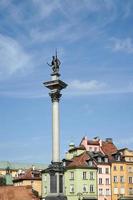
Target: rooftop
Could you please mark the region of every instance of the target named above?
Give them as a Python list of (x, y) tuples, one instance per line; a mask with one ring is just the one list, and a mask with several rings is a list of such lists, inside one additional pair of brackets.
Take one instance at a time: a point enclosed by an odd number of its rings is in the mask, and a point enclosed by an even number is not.
[(16, 186), (18, 187), (12, 186), (4, 186), (0, 187), (0, 195), (1, 199), (6, 200), (39, 200), (32, 192), (32, 188), (29, 186)]

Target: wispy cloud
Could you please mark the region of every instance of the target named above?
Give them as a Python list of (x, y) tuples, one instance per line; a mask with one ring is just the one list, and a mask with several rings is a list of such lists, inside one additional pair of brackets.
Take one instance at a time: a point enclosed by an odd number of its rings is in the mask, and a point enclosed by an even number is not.
[(106, 88), (107, 85), (104, 83), (100, 82), (96, 80), (85, 81), (75, 80), (73, 81), (69, 84), (70, 89), (80, 90), (85, 91), (91, 91), (89, 92), (94, 91), (98, 91)]
[(131, 38), (120, 39), (118, 38), (112, 38), (111, 41), (112, 45), (109, 47), (115, 52), (120, 52), (133, 53), (133, 42)]
[(123, 14), (123, 18), (127, 18), (131, 15), (133, 14), (132, 12), (133, 6), (132, 1), (128, 0), (130, 1), (126, 1), (126, 4), (124, 4), (124, 9), (122, 10), (124, 10)]
[[(67, 81), (68, 85), (68, 87), (66, 91), (63, 91), (63, 92), (66, 97), (70, 96), (74, 97), (75, 96), (96, 95), (104, 95), (108, 94), (109, 95), (118, 94), (133, 93), (133, 83), (131, 82), (124, 84), (126, 85), (117, 86), (117, 84), (113, 85), (109, 84), (106, 82), (101, 82), (97, 80), (84, 81), (78, 80), (75, 80), (71, 81)], [(20, 89), (20, 88), (15, 89), (11, 88), (3, 90), (2, 88), (0, 91), (0, 96), (15, 98), (28, 99), (33, 99), (48, 98), (48, 95), (46, 91), (44, 91), (44, 89), (39, 87), (31, 90), (31, 88), (30, 86), (26, 87), (26, 85), (24, 85), (24, 87)]]
[(26, 69), (31, 66), (31, 57), (23, 48), (17, 41), (10, 37), (0, 34), (0, 79), (2, 79), (6, 77), (10, 76), (16, 72), (19, 71), (24, 72), (25, 70)]
[(129, 93), (133, 93), (133, 84), (131, 83), (127, 83), (125, 86), (121, 85), (121, 87), (116, 85), (111, 85), (105, 82), (101, 82), (96, 80), (84, 81), (79, 80), (76, 80), (69, 82), (69, 90), (65, 93), (72, 96), (93, 95), (111, 94), (120, 94)]

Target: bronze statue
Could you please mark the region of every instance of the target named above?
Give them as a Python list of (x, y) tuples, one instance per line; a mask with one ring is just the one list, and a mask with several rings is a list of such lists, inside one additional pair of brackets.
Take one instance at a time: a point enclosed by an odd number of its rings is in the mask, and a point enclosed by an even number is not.
[(51, 64), (47, 63), (51, 68), (52, 66), (53, 73), (58, 73), (59, 71), (59, 67), (61, 63), (57, 56), (57, 52), (56, 51), (56, 56), (52, 56), (52, 59)]

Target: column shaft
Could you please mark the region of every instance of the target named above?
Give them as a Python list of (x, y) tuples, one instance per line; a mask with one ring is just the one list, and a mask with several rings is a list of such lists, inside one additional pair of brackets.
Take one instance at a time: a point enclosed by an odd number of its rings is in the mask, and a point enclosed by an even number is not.
[(59, 115), (59, 102), (57, 101), (53, 101), (52, 104), (52, 136), (53, 138), (52, 143), (53, 141), (52, 148), (52, 157), (53, 155), (52, 161), (55, 162), (60, 162), (60, 127), (59, 120), (60, 122)]

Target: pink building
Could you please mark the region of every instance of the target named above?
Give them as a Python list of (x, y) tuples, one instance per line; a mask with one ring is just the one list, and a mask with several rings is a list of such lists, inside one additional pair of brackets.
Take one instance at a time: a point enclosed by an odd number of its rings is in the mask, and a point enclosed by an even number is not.
[(104, 154), (104, 155), (108, 155), (109, 157), (113, 156), (111, 155), (117, 152), (117, 148), (113, 143), (112, 139), (110, 138), (106, 138), (105, 141), (104, 141), (100, 139), (98, 138), (100, 137), (96, 137), (91, 140), (89, 140), (86, 136), (84, 137), (83, 138), (80, 143), (80, 146), (84, 146), (87, 151), (92, 152), (100, 152)]
[(84, 137), (81, 142), (80, 145), (85, 147), (85, 149), (89, 152), (90, 156), (94, 159), (98, 169), (97, 178), (98, 196), (98, 200), (111, 200), (111, 170), (109, 161), (112, 156), (112, 154), (116, 152), (117, 150), (116, 146), (113, 143), (112, 139), (110, 138), (108, 138), (104, 141), (96, 137), (94, 139), (90, 140), (89, 141), (87, 137)]
[(100, 152), (89, 152), (90, 157), (93, 159), (98, 169), (97, 174), (97, 182), (98, 196), (98, 200), (111, 200), (111, 173), (110, 175), (111, 170), (110, 169), (110, 165), (108, 156), (107, 156)]

